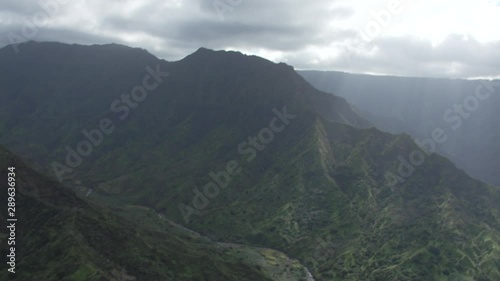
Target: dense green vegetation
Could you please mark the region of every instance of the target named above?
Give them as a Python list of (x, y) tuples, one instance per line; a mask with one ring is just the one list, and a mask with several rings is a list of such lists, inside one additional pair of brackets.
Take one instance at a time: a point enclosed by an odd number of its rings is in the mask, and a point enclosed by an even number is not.
[[(34, 236), (33, 245), (25, 250), (46, 249), (48, 255), (59, 246), (63, 256), (48, 256), (43, 260), (81, 264), (85, 268), (61, 273), (57, 266), (37, 270), (70, 278), (71, 274), (108, 274), (114, 269), (124, 270), (139, 280), (255, 280), (308, 280), (301, 263), (310, 270), (316, 281), (353, 280), (500, 280), (500, 243), (499, 193), (497, 189), (470, 178), (446, 159), (436, 155), (430, 156), (404, 182), (392, 187), (387, 183), (386, 172), (397, 173), (400, 156), (407, 158), (417, 147), (407, 135), (390, 135), (374, 129), (343, 99), (314, 89), (289, 66), (233, 52), (218, 52), (202, 49), (178, 62), (161, 62), (144, 51), (115, 45), (85, 47), (33, 42), (21, 45), (22, 52), (16, 57), (8, 57), (6, 49), (0, 50), (0, 80), (1, 116), (0, 143), (34, 162), (39, 171), (52, 174), (51, 164), (55, 161), (65, 164), (66, 146), (74, 147), (84, 139), (80, 130), (98, 128), (101, 118), (110, 118), (116, 127), (72, 172), (64, 175), (64, 183), (70, 187), (85, 185), (93, 190), (84, 203), (67, 192), (68, 203), (53, 203), (54, 212), (62, 212), (64, 216), (43, 215), (50, 206), (29, 204), (34, 221), (53, 221), (47, 233), (63, 232), (56, 237), (38, 231), (36, 237), (45, 237), (52, 244), (46, 248)], [(108, 109), (114, 100), (141, 83), (149, 64), (171, 74), (123, 120)], [(261, 132), (285, 108), (294, 117), (250, 158), (251, 153), (239, 153), (239, 146)], [(193, 202), (212, 179), (209, 174), (226, 170), (230, 161), (235, 161), (240, 169), (215, 195)], [(17, 77), (41, 77), (23, 84), (8, 84)], [(187, 206), (195, 210), (190, 216), (182, 212)], [(197, 231), (198, 236), (178, 225)], [(23, 63), (38, 67), (22, 68)]]
[[(297, 260), (292, 260), (282, 253), (270, 249), (256, 248), (234, 244), (215, 243), (209, 239), (182, 227), (160, 216), (150, 209), (137, 206), (125, 206), (112, 210), (85, 202), (75, 196), (69, 189), (39, 175), (23, 163), (19, 159), (0, 147), (0, 168), (4, 171), (11, 166), (16, 167), (17, 189), (17, 208), (16, 247), (17, 251), (16, 274), (10, 273), (3, 269), (0, 273), (0, 280), (66, 280), (70, 281), (113, 280), (218, 280), (299, 280), (306, 275), (306, 271)], [(8, 255), (6, 236), (3, 229), (0, 244), (2, 256)], [(5, 221), (4, 211), (1, 220)]]

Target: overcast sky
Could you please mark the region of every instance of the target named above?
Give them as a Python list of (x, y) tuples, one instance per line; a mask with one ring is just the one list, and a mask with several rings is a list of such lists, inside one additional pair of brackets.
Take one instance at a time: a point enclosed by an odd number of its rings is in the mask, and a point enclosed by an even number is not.
[(237, 50), (247, 54), (255, 54), (277, 62), (285, 62), (299, 69), (335, 70), (358, 73), (388, 74), (392, 75), (465, 78), (482, 77), (500, 77), (500, 0), (476, 0), (472, 1), (440, 0), (219, 0), (109, 0), (105, 1), (91, 0), (0, 0), (0, 46), (23, 40), (52, 41), (86, 44), (118, 43), (146, 49), (156, 56), (170, 61), (179, 60), (202, 46), (214, 49)]

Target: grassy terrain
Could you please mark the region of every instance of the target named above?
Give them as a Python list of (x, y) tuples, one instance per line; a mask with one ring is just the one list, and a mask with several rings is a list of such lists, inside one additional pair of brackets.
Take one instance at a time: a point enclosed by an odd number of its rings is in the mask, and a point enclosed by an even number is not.
[[(385, 281), (442, 280), (499, 280), (500, 256), (499, 193), (497, 189), (472, 179), (446, 159), (435, 155), (429, 157), (403, 182), (391, 188), (385, 177), (388, 171), (398, 175), (399, 157), (407, 158), (419, 149), (408, 136), (386, 134), (374, 129), (364, 129), (367, 125), (344, 100), (315, 90), (288, 66), (232, 52), (215, 52), (202, 49), (180, 61), (170, 63), (158, 60), (143, 51), (114, 46), (92, 46), (93, 52), (59, 45), (60, 51), (39, 65), (49, 65), (43, 75), (47, 80), (33, 81), (18, 88), (2, 86), (0, 119), (7, 121), (0, 128), (0, 142), (23, 156), (33, 159), (40, 170), (50, 173), (53, 161), (65, 162), (65, 146), (74, 146), (83, 139), (80, 130), (94, 128), (101, 118), (114, 116), (106, 110), (112, 100), (141, 81), (145, 65), (157, 63), (171, 74), (161, 86), (133, 111), (127, 120), (116, 123), (116, 128), (64, 181), (70, 188), (81, 184), (93, 189), (88, 202), (80, 200), (54, 182), (43, 179), (32, 179), (26, 187), (46, 186), (45, 190), (65, 199), (47, 202), (38, 195), (25, 196), (25, 221), (37, 223), (26, 250), (34, 254), (25, 273), (37, 272), (58, 278), (109, 278), (113, 270), (125, 271), (140, 280), (299, 280), (309, 278), (299, 264), (307, 265), (316, 281), (351, 280)], [(180, 211), (179, 206), (194, 206), (195, 189), (201, 190), (211, 180), (210, 173), (224, 170), (230, 161), (236, 161), (241, 169), (217, 195), (210, 196), (208, 205), (186, 219)], [(259, 134), (284, 107), (296, 117), (251, 159), (248, 154), (237, 152), (240, 144)], [(19, 57), (0, 57), (11, 65), (26, 63), (39, 52), (37, 45), (27, 45)], [(0, 67), (0, 79), (7, 80), (36, 74), (36, 68), (9, 69)], [(85, 56), (88, 62), (82, 70), (78, 54)], [(86, 93), (84, 83), (92, 83), (92, 93)], [(108, 55), (96, 59), (92, 52)], [(56, 261), (46, 266), (35, 262)], [(22, 110), (23, 115), (16, 119), (16, 110)], [(26, 226), (21, 233), (28, 235), (30, 227)]]
[[(39, 175), (0, 147), (0, 166), (4, 171), (9, 166), (16, 166), (17, 190), (16, 258), (16, 275), (12, 274), (3, 269), (0, 273), (0, 280), (66, 280), (79, 281), (102, 280), (229, 280), (301, 280), (306, 274), (306, 269), (298, 262), (275, 250), (232, 244), (217, 243), (192, 231), (182, 227), (163, 218), (153, 211), (143, 207), (127, 206), (113, 210), (87, 203), (74, 196), (69, 189)], [(0, 241), (2, 256), (8, 255), (6, 236), (3, 229)]]

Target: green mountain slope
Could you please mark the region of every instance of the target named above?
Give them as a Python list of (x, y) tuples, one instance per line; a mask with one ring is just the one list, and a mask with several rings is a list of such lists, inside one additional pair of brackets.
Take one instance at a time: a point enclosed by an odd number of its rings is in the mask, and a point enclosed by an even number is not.
[[(241, 186), (245, 196), (234, 196), (227, 201), (213, 200), (201, 216), (193, 216), (191, 225), (206, 232), (212, 232), (215, 238), (276, 247), (305, 262), (317, 280), (463, 280), (497, 280), (500, 276), (498, 271), (500, 258), (498, 250), (499, 236), (498, 190), (471, 179), (444, 158), (433, 156), (427, 159), (404, 184), (398, 185), (392, 190), (387, 184), (384, 176), (386, 171), (396, 171), (398, 155), (407, 155), (416, 148), (411, 139), (403, 136), (397, 139), (390, 135), (371, 130), (360, 131), (344, 125), (325, 123), (319, 119), (310, 135), (294, 148), (284, 148), (293, 152), (302, 152), (290, 161), (284, 162), (274, 161), (254, 184), (246, 185), (242, 181), (230, 186), (233, 192)], [(278, 155), (286, 151), (275, 151)]]
[[(425, 157), (408, 136), (386, 134), (374, 129), (362, 129), (370, 126), (345, 100), (316, 90), (288, 66), (233, 52), (218, 52), (202, 49), (178, 62), (168, 62), (143, 59), (131, 66), (108, 49), (118, 46), (93, 46), (93, 52), (108, 54), (103, 66), (77, 77), (78, 65), (69, 63), (81, 52), (72, 46), (56, 45), (67, 51), (65, 57), (44, 62), (51, 65), (51, 88), (42, 90), (45, 79), (0, 91), (9, 101), (0, 111), (9, 121), (1, 132), (0, 142), (17, 152), (34, 159), (42, 170), (52, 171), (54, 162), (67, 165), (68, 147), (75, 149), (85, 138), (80, 131), (96, 129), (103, 118), (109, 118), (116, 127), (80, 163), (62, 176), (70, 187), (80, 181), (92, 190), (88, 199), (113, 207), (113, 212), (130, 217), (130, 206), (153, 208), (152, 217), (159, 215), (194, 230), (211, 240), (279, 250), (307, 266), (316, 280), (499, 280), (499, 190), (472, 179), (444, 158), (437, 156)], [(109, 107), (123, 93), (142, 83), (148, 64), (165, 72), (162, 83), (122, 119), (126, 111), (113, 112)], [(17, 120), (15, 110), (23, 100), (31, 100), (33, 109)], [(21, 45), (24, 54), (39, 52), (38, 42)], [(402, 167), (402, 161), (419, 162), (418, 155), (426, 161), (414, 168)], [(392, 185), (387, 173), (402, 174), (400, 183)], [(70, 66), (64, 71), (69, 79), (59, 79), (61, 72), (58, 68), (63, 62)], [(103, 69), (116, 69), (115, 79), (108, 79)], [(74, 97), (63, 94), (52, 96), (62, 88), (74, 93)], [(129, 49), (129, 55), (139, 57), (144, 51)], [(82, 80), (95, 87), (90, 94), (82, 84)], [(14, 73), (4, 66), (2, 74), (10, 78)], [(9, 57), (8, 62), (13, 63), (22, 58)], [(199, 274), (206, 268), (201, 267), (192, 272)], [(18, 69), (15, 75), (23, 76), (24, 70)], [(145, 220), (146, 226), (153, 227), (155, 223)], [(100, 60), (87, 59), (98, 65)], [(38, 89), (35, 96), (29, 89)], [(91, 83), (99, 77), (99, 83)]]
[[(16, 250), (15, 274), (8, 272), (3, 265), (0, 274), (0, 280), (128, 280), (277, 280), (299, 280), (306, 277), (307, 271), (297, 260), (292, 260), (282, 253), (270, 249), (249, 247), (235, 244), (216, 243), (196, 233), (158, 216), (155, 212), (143, 207), (126, 206), (111, 210), (87, 203), (78, 198), (68, 189), (36, 173), (4, 149), (0, 147), (0, 166), (3, 172), (9, 167), (14, 167), (17, 181), (16, 200), (16, 242), (14, 246)], [(7, 234), (3, 228), (0, 243), (2, 256), (6, 257), (10, 250), (7, 244)], [(5, 211), (2, 210), (2, 221), (6, 220)]]
[[(30, 42), (19, 46), (22, 51), (19, 56), (11, 56), (12, 50), (7, 47), (0, 50), (0, 98), (5, 101), (0, 106), (0, 118), (4, 125), (0, 126), (0, 142), (17, 154), (31, 159), (48, 174), (55, 174), (52, 164), (56, 162), (67, 165), (66, 158), (70, 149), (76, 150), (79, 143), (88, 139), (81, 131), (86, 130), (87, 136), (100, 127), (100, 121), (107, 117), (116, 128), (110, 136), (105, 134), (101, 144), (94, 146), (90, 155), (83, 158), (82, 165), (60, 176), (72, 185), (76, 179), (91, 188), (120, 179), (127, 185), (147, 180), (155, 189), (164, 183), (162, 170), (181, 156), (178, 152), (200, 142), (205, 142), (200, 159), (194, 158), (189, 161), (207, 160), (215, 157), (210, 152), (225, 153), (217, 150), (221, 145), (212, 135), (224, 136), (226, 150), (236, 146), (272, 118), (274, 106), (280, 111), (286, 106), (289, 112), (311, 110), (321, 113), (325, 118), (362, 127), (369, 126), (368, 122), (358, 116), (345, 100), (316, 90), (295, 73), (291, 67), (283, 64), (277, 65), (258, 57), (249, 57), (233, 52), (218, 52), (202, 49), (180, 61), (171, 63), (156, 59), (144, 51), (117, 45), (91, 46), (73, 46), (56, 43), (42, 43)], [(168, 77), (159, 77), (157, 86), (143, 101), (128, 103), (122, 99), (122, 95), (129, 95), (136, 86), (143, 84), (145, 76), (150, 74), (148, 67), (155, 72), (168, 73)], [(18, 83), (19, 77), (37, 77), (25, 83)], [(153, 169), (144, 169), (144, 163), (155, 163)], [(124, 180), (123, 175), (132, 176), (134, 180)], [(129, 60), (127, 55), (135, 58)]]

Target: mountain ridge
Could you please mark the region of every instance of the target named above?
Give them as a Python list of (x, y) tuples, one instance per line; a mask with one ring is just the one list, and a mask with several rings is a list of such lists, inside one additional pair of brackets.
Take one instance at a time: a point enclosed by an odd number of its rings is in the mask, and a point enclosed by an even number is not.
[(500, 155), (500, 148), (496, 144), (500, 137), (498, 130), (499, 125), (496, 108), (500, 105), (499, 90), (500, 80), (477, 80), (414, 78), (408, 77), (382, 77), (334, 72), (317, 72), (299, 71), (300, 74), (317, 87), (326, 92), (333, 92), (347, 99), (359, 109), (359, 114), (368, 119), (379, 129), (393, 133), (407, 132), (414, 138), (421, 141), (429, 139), (434, 129), (444, 130), (448, 136), (446, 142), (436, 145), (437, 152), (449, 158), (469, 174), (483, 181), (500, 186), (500, 179), (497, 174), (500, 170), (496, 156)]
[[(67, 155), (66, 146), (75, 147), (85, 139), (80, 130), (96, 128), (104, 117), (112, 120), (116, 127), (74, 171), (64, 183), (73, 188), (76, 179), (93, 191), (86, 199), (129, 216), (133, 214), (127, 206), (134, 206), (133, 210), (146, 208), (153, 217), (160, 215), (175, 223), (184, 225), (211, 240), (279, 250), (306, 266), (316, 281), (359, 280), (433, 280), (452, 281), (464, 279), (500, 280), (498, 247), (500, 239), (498, 191), (462, 173), (448, 160), (437, 155), (430, 156), (402, 183), (392, 187), (387, 181), (387, 172), (398, 173), (401, 158), (420, 150), (408, 136), (384, 133), (370, 126), (345, 100), (315, 89), (289, 67), (235, 53), (202, 51), (198, 54), (176, 62), (152, 60), (91, 62), (102, 66), (83, 69), (76, 63), (68, 62), (67, 76), (60, 77), (61, 72), (46, 71), (52, 83), (49, 88), (44, 81), (35, 80), (17, 87), (7, 84), (9, 78), (31, 74), (31, 70), (0, 68), (0, 97), (9, 102), (0, 106), (0, 120), (9, 120), (0, 126), (0, 143), (37, 161), (44, 168), (56, 161), (63, 163)], [(142, 83), (147, 65), (169, 74), (148, 97), (136, 105), (123, 120), (109, 112), (109, 105), (123, 93), (128, 93)], [(186, 221), (179, 207), (182, 203), (199, 211)], [(285, 111), (295, 117), (277, 125), (277, 111), (284, 115)], [(52, 92), (68, 89), (77, 100)], [(155, 227), (147, 215), (143, 215), (146, 226)], [(25, 108), (21, 101), (32, 102), (31, 108)], [(48, 69), (61, 62), (52, 61)], [(20, 108), (24, 115), (17, 118)]]

